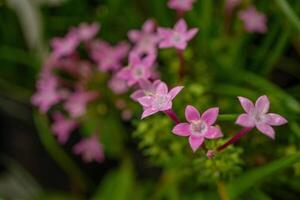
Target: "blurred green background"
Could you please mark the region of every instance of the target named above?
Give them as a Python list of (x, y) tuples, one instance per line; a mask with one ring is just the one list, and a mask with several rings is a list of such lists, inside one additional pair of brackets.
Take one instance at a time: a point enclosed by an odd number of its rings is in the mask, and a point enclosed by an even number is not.
[[(274, 142), (256, 135), (232, 149), (215, 163), (202, 158), (190, 156), (188, 161), (182, 151), (178, 152), (177, 148), (182, 149), (184, 144), (163, 136), (157, 139), (161, 132), (170, 132), (171, 123), (161, 116), (144, 121), (134, 120), (130, 123), (123, 124), (127, 131), (124, 148), (129, 149), (119, 156), (110, 158), (103, 164), (83, 164), (78, 157), (70, 155), (70, 146), (60, 147), (50, 134), (37, 132), (48, 132), (47, 123), (30, 104), (30, 98), (34, 91), (39, 71), (50, 50), (49, 41), (56, 36), (63, 36), (71, 26), (76, 26), (82, 22), (101, 22), (100, 37), (112, 43), (127, 39), (127, 33), (131, 28), (139, 29), (146, 19), (153, 18), (162, 26), (172, 27), (175, 21), (175, 12), (167, 8), (165, 0), (0, 0), (0, 149), (1, 157), (0, 196), (4, 199), (165, 199), (262, 199), (298, 199), (300, 192), (300, 50), (300, 0), (294, 0), (242, 1), (241, 8), (254, 3), (268, 17), (268, 32), (264, 34), (251, 34), (244, 31), (241, 22), (234, 15), (230, 29), (225, 28), (224, 0), (197, 0), (193, 10), (187, 13), (186, 18), (190, 27), (197, 27), (201, 30), (185, 53), (187, 63), (192, 66), (187, 71), (185, 96), (179, 98), (174, 109), (182, 113), (183, 106), (189, 102), (195, 103), (199, 107), (218, 104), (229, 114), (241, 112), (235, 96), (241, 95), (254, 99), (263, 94), (268, 94), (272, 103), (272, 109), (289, 119), (289, 124), (284, 127), (276, 129), (278, 136)], [(160, 59), (162, 78), (174, 86), (178, 80), (174, 75), (179, 61), (174, 59), (174, 52), (164, 49), (159, 55)], [(211, 170), (213, 164), (223, 166), (224, 171), (214, 174)], [(228, 131), (231, 127), (225, 119), (222, 123)], [(178, 166), (186, 166), (182, 171), (189, 171), (182, 175)], [(192, 163), (188, 168), (185, 162)], [(162, 131), (165, 126), (170, 128)], [(134, 118), (139, 119), (139, 113)]]

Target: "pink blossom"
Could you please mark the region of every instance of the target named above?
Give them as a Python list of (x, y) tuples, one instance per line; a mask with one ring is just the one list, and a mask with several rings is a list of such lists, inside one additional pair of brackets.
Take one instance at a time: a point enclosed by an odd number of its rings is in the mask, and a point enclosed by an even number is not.
[(53, 49), (53, 50), (52, 54), (56, 57), (58, 58), (71, 55), (76, 49), (80, 42), (76, 31), (75, 30), (71, 30), (67, 35), (61, 38), (58, 37), (53, 39), (52, 38), (51, 45)]
[(185, 114), (186, 120), (189, 122), (185, 123), (180, 123), (175, 126), (172, 131), (175, 134), (179, 136), (188, 136), (189, 138), (189, 143), (191, 147), (194, 152), (202, 145), (206, 138), (207, 139), (216, 139), (222, 137), (222, 133), (220, 129), (212, 125), (215, 123), (215, 122), (218, 116), (219, 108), (215, 107), (207, 110), (200, 116), (200, 114), (196, 108), (190, 105), (188, 105), (185, 110)]
[(172, 9), (174, 9), (180, 12), (183, 12), (191, 10), (193, 6), (193, 2), (194, 4), (195, 0), (169, 0), (168, 3), (168, 7)]
[(144, 97), (145, 96), (154, 95), (156, 91), (156, 89), (161, 82), (160, 80), (157, 80), (152, 83), (148, 80), (141, 79), (139, 82), (140, 89), (137, 90), (133, 93), (132, 93), (130, 97), (135, 101), (138, 101), (138, 98)]
[(75, 28), (76, 32), (77, 30), (78, 38), (82, 41), (88, 41), (95, 37), (95, 36), (98, 32), (100, 28), (100, 26), (96, 23), (95, 22), (90, 24), (85, 23), (81, 23), (78, 28)]
[(97, 136), (95, 135), (88, 138), (84, 139), (83, 139), (73, 147), (73, 152), (78, 155), (81, 155), (83, 160), (86, 162), (90, 162), (95, 161), (99, 163), (103, 162), (104, 158), (104, 154), (102, 145), (100, 144)]
[(193, 28), (189, 30), (187, 30), (187, 25), (184, 19), (181, 19), (175, 24), (174, 29), (164, 28), (158, 28), (158, 33), (161, 39), (159, 46), (160, 48), (164, 48), (175, 47), (176, 49), (183, 50), (187, 47), (187, 43), (195, 36), (198, 31), (198, 29), (197, 28)]
[(52, 125), (52, 129), (55, 135), (57, 136), (58, 140), (61, 144), (65, 144), (67, 141), (71, 133), (77, 126), (77, 122), (73, 119), (68, 119), (60, 113), (58, 112), (57, 112), (53, 114), (54, 123)]
[(79, 117), (83, 115), (85, 113), (87, 104), (91, 101), (95, 99), (99, 95), (97, 92), (91, 91), (82, 91), (80, 90), (70, 95), (64, 104), (65, 109), (70, 113), (72, 117)]
[(116, 45), (117, 46), (112, 46), (108, 43), (104, 41), (94, 41), (92, 45), (91, 55), (92, 59), (96, 62), (100, 71), (105, 71), (103, 72), (110, 71), (114, 71), (119, 69), (122, 65), (122, 61), (126, 56), (130, 47), (129, 46), (126, 42), (121, 42)]
[(148, 95), (137, 99), (139, 103), (143, 106), (144, 111), (141, 118), (143, 119), (144, 118), (154, 114), (160, 111), (166, 111), (171, 109), (172, 107), (172, 101), (175, 97), (183, 88), (183, 86), (179, 86), (175, 87), (169, 91), (167, 86), (164, 82), (160, 82), (158, 86), (156, 88), (155, 93), (152, 93)]
[(143, 58), (142, 58), (137, 54), (135, 52), (131, 52), (129, 56), (129, 66), (122, 69), (117, 73), (117, 76), (122, 79), (127, 81), (128, 86), (132, 86), (137, 83), (138, 83), (139, 80), (152, 78), (153, 74), (153, 65), (156, 58), (155, 54), (150, 54)]
[(227, 13), (231, 13), (235, 7), (239, 5), (241, 2), (241, 0), (226, 0), (225, 5), (225, 9)]
[(61, 96), (57, 88), (58, 85), (57, 80), (56, 78), (52, 76), (47, 76), (49, 77), (42, 77), (37, 83), (37, 92), (32, 96), (31, 100), (32, 104), (39, 107), (40, 111), (44, 113), (48, 111), (53, 105), (57, 103), (61, 100)]
[(253, 102), (248, 99), (244, 97), (238, 97), (239, 100), (242, 106), (246, 113), (241, 114), (241, 115), (237, 118), (236, 123), (237, 124), (244, 127), (254, 128), (255, 127), (261, 132), (267, 136), (273, 139), (275, 139), (275, 132), (273, 128), (270, 126), (279, 126), (284, 124), (288, 121), (283, 117), (277, 114), (273, 113), (266, 113), (269, 111), (270, 103), (268, 97), (265, 95), (259, 97), (254, 106)]
[(116, 94), (122, 94), (128, 91), (129, 87), (128, 88), (127, 81), (123, 79), (122, 79), (116, 75), (115, 75), (109, 80), (108, 85), (108, 87)]
[(244, 22), (244, 26), (245, 28), (248, 32), (252, 32), (265, 33), (267, 30), (267, 19), (265, 15), (261, 12), (257, 11), (255, 7), (253, 6), (251, 6), (247, 9), (239, 12), (239, 18)]
[(133, 30), (129, 31), (128, 36), (129, 38), (135, 45), (132, 51), (136, 52), (137, 54), (142, 55), (147, 54), (145, 55), (153, 54), (157, 55), (157, 45), (159, 41), (159, 38), (156, 32), (155, 31), (155, 24), (153, 20), (147, 20), (144, 24), (142, 28), (142, 30)]

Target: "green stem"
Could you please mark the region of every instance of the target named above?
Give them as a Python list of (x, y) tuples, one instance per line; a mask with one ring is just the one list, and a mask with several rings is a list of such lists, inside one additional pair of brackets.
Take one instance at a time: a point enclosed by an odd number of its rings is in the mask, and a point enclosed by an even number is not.
[(290, 6), (286, 0), (275, 0), (276, 3), (286, 17), (289, 22), (290, 20), (290, 22), (297, 30), (298, 31), (300, 32), (300, 21), (298, 17), (291, 7)]

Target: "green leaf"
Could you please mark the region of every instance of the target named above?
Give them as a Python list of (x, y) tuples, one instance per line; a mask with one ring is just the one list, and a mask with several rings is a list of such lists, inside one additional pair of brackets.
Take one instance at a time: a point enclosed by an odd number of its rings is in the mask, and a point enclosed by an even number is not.
[(37, 128), (40, 139), (42, 143), (48, 152), (57, 163), (65, 172), (65, 173), (69, 175), (70, 179), (75, 183), (82, 189), (86, 189), (84, 188), (88, 187), (89, 182), (85, 175), (82, 173), (80, 169), (76, 164), (68, 155), (63, 149), (57, 142), (54, 136), (49, 127), (49, 124), (47, 116), (39, 113), (35, 112), (33, 116), (34, 117), (34, 121)]
[(299, 31), (300, 31), (300, 21), (298, 17), (287, 2), (286, 0), (275, 0), (275, 2), (276, 2), (278, 6), (286, 17), (289, 22)]
[(230, 199), (236, 199), (238, 196), (257, 184), (259, 182), (271, 175), (279, 171), (289, 167), (294, 164), (298, 162), (300, 162), (300, 153), (296, 153), (287, 157), (279, 159), (270, 163), (266, 165), (250, 171), (243, 174), (243, 175), (229, 183), (227, 186), (228, 196), (229, 194)]
[(95, 194), (91, 199), (92, 200), (112, 200), (110, 199), (117, 200), (126, 200), (132, 198), (132, 189), (134, 181), (134, 175), (132, 166), (129, 160), (125, 160), (120, 169), (115, 170), (106, 175), (106, 176), (101, 183)]

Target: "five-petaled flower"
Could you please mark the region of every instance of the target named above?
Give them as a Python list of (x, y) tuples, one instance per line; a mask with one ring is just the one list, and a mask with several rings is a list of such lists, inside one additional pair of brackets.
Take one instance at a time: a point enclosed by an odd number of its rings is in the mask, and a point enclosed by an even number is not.
[(153, 65), (156, 58), (155, 54), (150, 54), (143, 58), (142, 58), (137, 54), (135, 52), (131, 52), (129, 56), (129, 66), (126, 67), (121, 69), (117, 74), (119, 78), (127, 81), (128, 86), (132, 86), (142, 79), (148, 79), (154, 76), (154, 72)]
[(126, 56), (130, 47), (126, 42), (119, 42), (116, 46), (112, 46), (108, 43), (104, 41), (98, 40), (94, 41), (93, 41), (91, 49), (91, 58), (97, 63), (98, 67), (99, 70), (104, 72), (109, 71), (113, 71), (117, 70), (122, 67), (122, 61)]
[(165, 48), (174, 47), (179, 50), (184, 50), (187, 46), (188, 41), (189, 41), (195, 36), (198, 31), (198, 29), (197, 28), (193, 28), (189, 30), (187, 30), (187, 25), (184, 19), (181, 19), (175, 24), (174, 29), (166, 28), (158, 28), (158, 33), (161, 40), (159, 44), (160, 49), (161, 48)]
[(267, 30), (267, 19), (265, 15), (261, 12), (257, 11), (255, 7), (254, 6), (250, 6), (247, 10), (240, 11), (239, 14), (239, 18), (244, 22), (244, 26), (246, 30), (246, 31), (251, 32), (265, 33)]
[(131, 42), (135, 43), (135, 45), (132, 50), (133, 51), (140, 55), (144, 55), (144, 54), (148, 55), (151, 54), (155, 54), (156, 56), (157, 50), (157, 45), (159, 41), (159, 38), (155, 30), (156, 29), (155, 24), (153, 20), (147, 20), (142, 27), (142, 30), (132, 30), (128, 32), (128, 36), (131, 41)]
[(167, 86), (164, 82), (160, 82), (156, 88), (155, 92), (143, 97), (137, 99), (137, 100), (143, 107), (144, 112), (143, 113), (141, 118), (143, 119), (144, 118), (154, 114), (160, 111), (166, 111), (171, 109), (172, 107), (172, 101), (175, 97), (183, 88), (183, 86), (179, 86), (175, 87), (169, 91)]
[(60, 101), (62, 97), (61, 94), (58, 89), (58, 82), (56, 78), (53, 76), (49, 75), (46, 77), (42, 77), (37, 83), (37, 92), (32, 96), (31, 100), (32, 104), (39, 107), (39, 110), (44, 113), (48, 111), (52, 106)]
[(98, 97), (99, 93), (97, 92), (91, 91), (87, 91), (79, 90), (70, 95), (64, 104), (65, 109), (69, 112), (72, 117), (79, 117), (83, 115), (85, 113), (87, 104), (91, 101)]
[(244, 97), (238, 97), (239, 100), (242, 106), (246, 113), (240, 114), (235, 123), (244, 127), (254, 128), (255, 127), (261, 132), (267, 136), (273, 139), (275, 139), (275, 132), (273, 128), (270, 126), (279, 126), (284, 124), (288, 121), (283, 117), (277, 114), (273, 113), (266, 113), (269, 111), (270, 103), (268, 97), (264, 95), (258, 98), (255, 104), (255, 105), (248, 99)]
[(83, 139), (73, 147), (73, 152), (78, 155), (81, 155), (83, 160), (86, 162), (90, 162), (95, 161), (99, 163), (101, 163), (104, 159), (104, 154), (102, 145), (100, 144), (97, 136), (95, 135), (92, 136), (88, 138), (84, 139)]
[(172, 9), (174, 9), (180, 12), (183, 12), (191, 10), (193, 6), (193, 2), (194, 4), (195, 0), (169, 0), (168, 3), (168, 7)]
[(59, 142), (59, 143), (64, 144), (66, 143), (71, 133), (77, 126), (77, 122), (73, 119), (69, 119), (65, 117), (62, 113), (58, 112), (57, 112), (53, 114), (53, 116), (54, 122), (51, 127)]
[(186, 120), (189, 122), (185, 123), (180, 123), (175, 126), (172, 131), (175, 134), (179, 136), (188, 136), (189, 138), (189, 143), (191, 147), (194, 152), (202, 145), (206, 138), (207, 139), (216, 139), (222, 137), (222, 133), (220, 129), (212, 125), (215, 123), (215, 122), (218, 116), (219, 108), (215, 107), (207, 110), (200, 116), (200, 114), (196, 108), (190, 105), (188, 105), (185, 110), (185, 114)]

